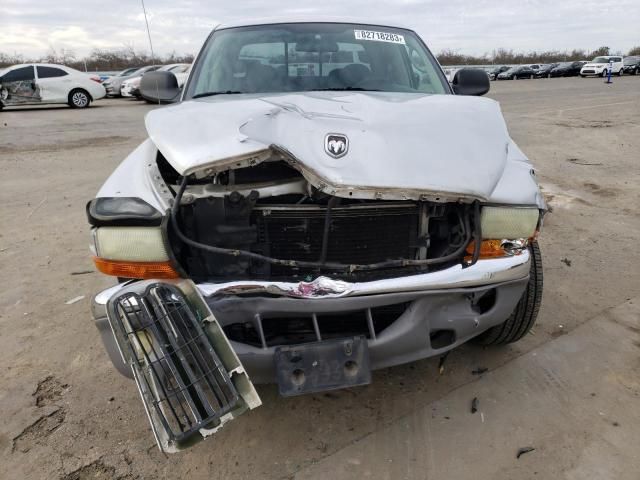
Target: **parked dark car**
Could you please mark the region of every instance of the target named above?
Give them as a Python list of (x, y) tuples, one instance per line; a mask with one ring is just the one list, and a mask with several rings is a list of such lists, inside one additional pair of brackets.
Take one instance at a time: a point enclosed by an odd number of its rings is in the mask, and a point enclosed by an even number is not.
[(633, 75), (637, 75), (640, 71), (640, 56), (630, 56), (624, 58), (623, 63), (623, 72), (629, 74)]
[(583, 65), (588, 62), (582, 61), (575, 61), (571, 62), (563, 62), (554, 68), (549, 72), (549, 77), (567, 77), (578, 76)]
[(529, 66), (517, 66), (509, 69), (503, 72), (498, 75), (498, 80), (513, 80), (527, 78), (534, 78), (536, 72)]
[(491, 81), (492, 80), (497, 80), (498, 75), (510, 69), (512, 67), (506, 66), (499, 66), (489, 70), (488, 74)]
[(550, 64), (544, 65), (542, 66), (536, 71), (535, 76), (537, 78), (546, 78), (550, 77), (550, 72), (560, 64), (558, 63), (552, 63)]

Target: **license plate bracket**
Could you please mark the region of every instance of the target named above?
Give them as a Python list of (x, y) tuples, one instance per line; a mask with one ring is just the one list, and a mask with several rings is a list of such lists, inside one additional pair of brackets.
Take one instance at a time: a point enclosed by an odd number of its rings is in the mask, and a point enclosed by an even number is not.
[(274, 357), (279, 393), (283, 396), (292, 396), (326, 391), (356, 386), (365, 385), (371, 383), (371, 374), (367, 339), (363, 337), (351, 337), (297, 345), (289, 345), (276, 348)]

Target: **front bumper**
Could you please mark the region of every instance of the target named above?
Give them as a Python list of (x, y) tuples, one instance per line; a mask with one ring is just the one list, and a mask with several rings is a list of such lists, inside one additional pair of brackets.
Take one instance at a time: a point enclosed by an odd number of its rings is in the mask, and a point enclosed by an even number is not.
[(122, 97), (131, 97), (138, 96), (139, 94), (139, 86), (123, 85), (120, 90), (120, 93)]
[(606, 68), (588, 67), (589, 68), (585, 68), (580, 71), (580, 75), (586, 76), (591, 75), (599, 76), (603, 74), (604, 72), (608, 72)]
[(132, 89), (128, 86), (124, 86), (124, 84), (120, 89), (120, 95), (123, 97), (131, 97), (133, 96), (131, 92)]
[(103, 84), (107, 96), (120, 96), (120, 91), (121, 85), (117, 83), (118, 84), (107, 83), (109, 84)]
[[(489, 328), (505, 321), (514, 309), (528, 282), (530, 257), (528, 250), (514, 256), (481, 261), (470, 267), (455, 266), (438, 272), (362, 283), (341, 282), (321, 277), (315, 281), (298, 283), (243, 281), (218, 284), (198, 284), (198, 289), (219, 323), (224, 327), (235, 325), (251, 325), (258, 334), (258, 345), (231, 340), (234, 350), (255, 383), (272, 383), (275, 379), (274, 356), (278, 342), (266, 335), (265, 323), (286, 322), (293, 318), (301, 322), (308, 321), (315, 331), (314, 342), (336, 337), (335, 325), (329, 335), (322, 321), (336, 315), (360, 315), (364, 318), (362, 335), (367, 338), (372, 369), (378, 369), (410, 362), (444, 353), (478, 335)], [(106, 302), (124, 288), (123, 283), (97, 294), (92, 303), (93, 317), (107, 351), (116, 368), (130, 378), (131, 371), (121, 358), (107, 318)], [(375, 309), (398, 305), (407, 305), (403, 312), (382, 330), (376, 328)], [(480, 298), (491, 298), (490, 302), (479, 303)]]

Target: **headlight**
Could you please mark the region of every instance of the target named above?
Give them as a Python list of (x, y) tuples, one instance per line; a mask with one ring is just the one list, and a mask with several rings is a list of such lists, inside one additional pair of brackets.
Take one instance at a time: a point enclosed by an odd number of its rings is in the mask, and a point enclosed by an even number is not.
[(100, 227), (94, 230), (94, 239), (96, 255), (102, 259), (111, 260), (139, 262), (157, 262), (170, 260), (163, 242), (161, 229), (156, 227)]
[(172, 265), (163, 241), (161, 229), (157, 227), (99, 227), (92, 230), (94, 244), (92, 250), (95, 255), (93, 259), (97, 269), (104, 274), (125, 278), (154, 279), (165, 279), (178, 278), (179, 274)]
[(534, 236), (538, 224), (539, 216), (539, 210), (536, 208), (524, 208), (502, 207), (484, 206), (481, 212), (481, 226), (483, 239), (513, 239), (530, 238)]
[(126, 197), (100, 197), (87, 203), (87, 212), (89, 223), (93, 226), (92, 233), (93, 243), (91, 247), (97, 269), (105, 274), (126, 278), (150, 278), (154, 279), (178, 278), (179, 274), (174, 268), (165, 247), (161, 226), (162, 222), (162, 214), (152, 206), (140, 198)]
[(90, 201), (87, 205), (87, 215), (90, 224), (94, 226), (157, 226), (161, 224), (162, 220), (162, 215), (158, 210), (142, 199), (134, 197), (100, 197)]

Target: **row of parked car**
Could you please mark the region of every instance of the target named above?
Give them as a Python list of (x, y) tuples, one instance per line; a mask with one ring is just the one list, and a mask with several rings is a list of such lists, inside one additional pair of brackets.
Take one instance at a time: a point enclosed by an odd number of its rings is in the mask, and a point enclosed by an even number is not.
[(512, 80), (530, 78), (547, 78), (579, 76), (583, 77), (592, 76), (600, 76), (607, 77), (611, 68), (611, 74), (621, 76), (625, 74), (637, 75), (640, 71), (640, 56), (631, 56), (624, 58), (620, 56), (599, 56), (591, 61), (577, 61), (546, 64), (537, 64), (510, 66), (499, 66), (491, 69), (488, 73), (491, 80)]
[(165, 71), (173, 73), (177, 80), (179, 87), (182, 87), (188, 76), (191, 66), (190, 64), (180, 63), (165, 65), (153, 65), (126, 69), (116, 75), (104, 79), (102, 83), (106, 91), (107, 96), (120, 97), (133, 97), (141, 99), (140, 90), (140, 83), (144, 75), (150, 72), (157, 71)]
[(178, 86), (182, 87), (188, 76), (191, 64), (181, 64), (159, 65), (129, 68), (113, 76), (85, 73), (63, 65), (38, 63), (14, 65), (0, 70), (0, 108), (13, 106), (53, 104), (67, 104), (73, 108), (86, 108), (93, 102), (106, 96), (117, 96), (141, 98), (139, 91), (140, 81), (146, 73), (154, 71), (167, 71), (175, 75)]

